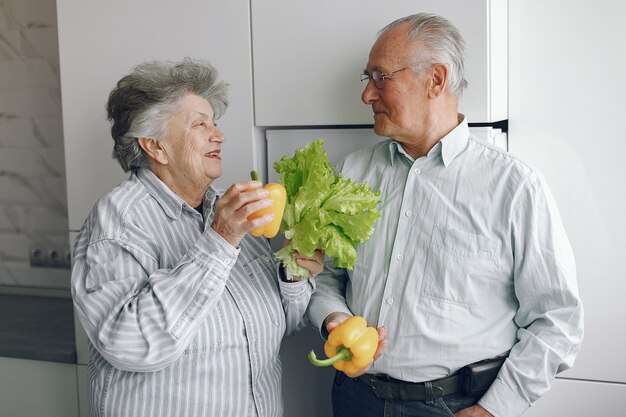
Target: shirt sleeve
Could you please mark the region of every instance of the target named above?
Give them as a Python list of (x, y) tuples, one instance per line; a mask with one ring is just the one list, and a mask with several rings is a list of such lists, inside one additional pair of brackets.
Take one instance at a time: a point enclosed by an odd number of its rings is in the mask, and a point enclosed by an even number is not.
[(305, 313), (311, 297), (316, 288), (315, 278), (310, 278), (296, 282), (285, 282), (279, 279), (279, 286), (283, 308), (286, 319), (286, 330), (285, 335), (290, 335), (306, 327), (308, 323)]
[(104, 238), (88, 242), (88, 236), (79, 234), (77, 238), (75, 258), (72, 273), (72, 291), (76, 312), (91, 342), (104, 358), (117, 368), (128, 371), (145, 372), (163, 369), (180, 356), (196, 332), (199, 323), (203, 321), (222, 295), (226, 281), (240, 251), (229, 244), (211, 228), (207, 228), (187, 254), (171, 269), (158, 269), (159, 261), (155, 256), (148, 237), (145, 241), (130, 241), (123, 238)]
[(496, 417), (510, 417), (519, 416), (538, 399), (549, 390), (556, 374), (571, 367), (580, 348), (583, 335), (583, 310), (577, 287), (574, 257), (554, 201), (542, 177), (533, 177), (519, 192), (513, 205), (511, 229), (514, 259), (514, 287), (519, 306), (515, 319), (518, 328), (517, 341), (500, 371), (496, 380), (478, 403)]
[(332, 267), (333, 260), (327, 257), (325, 261), (325, 266), (323, 271), (315, 278), (316, 282), (316, 291), (312, 296), (307, 311), (307, 315), (311, 323), (324, 335), (327, 332), (322, 327), (324, 321), (327, 316), (334, 312), (343, 312), (352, 316), (352, 313), (347, 305), (345, 294), (348, 277), (347, 271), (342, 268), (336, 268)]

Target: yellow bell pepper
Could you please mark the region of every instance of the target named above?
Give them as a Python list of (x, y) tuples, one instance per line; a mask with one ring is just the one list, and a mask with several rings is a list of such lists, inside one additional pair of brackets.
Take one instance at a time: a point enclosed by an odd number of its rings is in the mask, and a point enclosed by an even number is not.
[[(282, 219), (286, 204), (286, 191), (283, 185), (278, 183), (271, 183), (265, 185), (263, 188), (269, 191), (269, 197), (273, 200), (273, 204), (269, 207), (259, 210), (248, 216), (248, 220), (251, 220), (269, 213), (274, 213), (274, 217), (272, 221), (261, 227), (251, 230), (250, 233), (255, 236), (260, 236), (262, 235), (268, 238), (272, 238), (278, 233)], [(251, 171), (251, 178), (256, 181), (260, 181), (256, 171)]]
[(333, 365), (336, 369), (349, 375), (353, 375), (367, 367), (373, 358), (378, 346), (378, 333), (376, 329), (372, 327), (368, 327), (365, 318), (358, 316), (354, 316), (346, 320), (330, 332), (329, 336), (325, 344), (324, 349), (328, 359), (322, 360), (318, 360), (313, 350), (308, 355), (309, 359), (314, 366), (326, 366)]

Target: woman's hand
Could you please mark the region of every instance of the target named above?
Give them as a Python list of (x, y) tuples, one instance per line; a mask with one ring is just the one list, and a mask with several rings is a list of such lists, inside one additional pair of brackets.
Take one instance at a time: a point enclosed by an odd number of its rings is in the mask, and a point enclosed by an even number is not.
[(248, 181), (250, 182), (236, 183), (231, 185), (221, 198), (217, 202), (215, 208), (216, 212), (211, 227), (227, 241), (236, 248), (245, 235), (251, 230), (266, 225), (274, 218), (274, 214), (269, 213), (249, 221), (248, 216), (257, 211), (271, 206), (273, 201), (268, 198), (269, 194), (268, 191), (262, 188), (262, 183), (257, 181)]
[[(386, 327), (377, 327), (378, 335), (378, 347), (371, 361), (367, 367), (354, 374), (345, 374), (351, 378), (359, 377), (367, 372), (375, 360), (377, 360), (384, 352), (387, 342), (387, 331)], [(350, 315), (340, 312), (335, 312), (328, 315), (324, 322), (324, 325), (329, 333), (347, 319), (351, 317)]]
[(291, 281), (299, 281), (303, 279), (314, 277), (319, 274), (323, 270), (324, 266), (324, 257), (323, 250), (319, 249), (314, 251), (313, 255), (308, 257), (300, 255), (296, 250), (292, 255), (293, 258), (299, 266), (309, 271), (309, 277), (303, 277), (295, 276), (291, 277)]

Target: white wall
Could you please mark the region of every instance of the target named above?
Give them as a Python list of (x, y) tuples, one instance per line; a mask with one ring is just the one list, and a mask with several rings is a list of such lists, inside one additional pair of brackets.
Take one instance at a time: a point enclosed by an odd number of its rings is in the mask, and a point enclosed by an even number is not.
[(61, 113), (61, 101), (55, 0), (5, 0), (0, 3), (0, 122), (0, 285), (60, 288), (69, 288), (69, 269), (31, 268), (29, 258), (31, 245), (45, 250), (55, 248), (66, 249), (68, 244), (67, 229), (68, 225)]

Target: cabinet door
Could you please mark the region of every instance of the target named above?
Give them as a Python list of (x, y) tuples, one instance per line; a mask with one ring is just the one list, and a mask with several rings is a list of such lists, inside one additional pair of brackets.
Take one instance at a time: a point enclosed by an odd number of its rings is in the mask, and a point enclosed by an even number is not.
[(251, 2), (254, 66), (255, 118), (257, 126), (291, 126), (373, 124), (371, 110), (359, 101), (363, 87), (359, 79), (378, 31), (395, 19), (419, 12), (434, 12), (451, 20), (459, 29), (467, 42), (466, 78), (469, 84), (460, 104), (460, 111), (466, 114), (470, 122), (491, 122), (507, 119), (507, 1), (476, 0), (469, 2), (465, 0), (401, 0), (390, 2), (367, 0), (321, 0), (306, 2), (283, 0), (256, 0)]
[(76, 365), (76, 374), (78, 403), (79, 417), (90, 417), (88, 410), (89, 409), (88, 402), (87, 384), (88, 384), (87, 366), (83, 365)]
[(76, 373), (76, 365), (0, 357), (0, 416), (23, 417), (39, 416), (56, 417), (78, 417), (78, 407)]
[(218, 124), (226, 136), (222, 154), (224, 171), (216, 185), (222, 188), (236, 180), (249, 179), (249, 172), (256, 164), (256, 153), (252, 115), (252, 82), (250, 44), (249, 4), (247, 0), (216, 1), (188, 0), (155, 3), (149, 0), (87, 2), (80, 0), (57, 0), (63, 116), (69, 220), (69, 230), (78, 230), (95, 201), (104, 193), (128, 176), (111, 156), (113, 144), (104, 108), (110, 91), (118, 80), (134, 66), (146, 60), (179, 60), (187, 56), (209, 60), (219, 70), (220, 78), (230, 83), (230, 106)]

